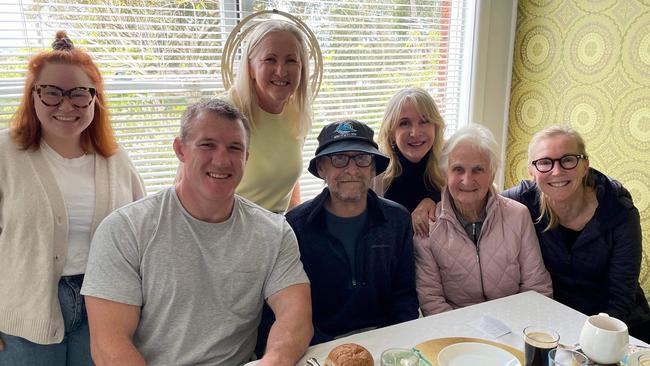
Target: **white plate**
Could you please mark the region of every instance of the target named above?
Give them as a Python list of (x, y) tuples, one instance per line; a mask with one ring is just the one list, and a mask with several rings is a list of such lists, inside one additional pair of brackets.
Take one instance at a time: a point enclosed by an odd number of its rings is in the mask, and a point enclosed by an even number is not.
[(514, 355), (500, 348), (488, 344), (473, 342), (462, 342), (447, 346), (440, 351), (438, 355), (438, 364), (441, 366), (475, 366), (479, 365), (484, 366), (522, 366)]

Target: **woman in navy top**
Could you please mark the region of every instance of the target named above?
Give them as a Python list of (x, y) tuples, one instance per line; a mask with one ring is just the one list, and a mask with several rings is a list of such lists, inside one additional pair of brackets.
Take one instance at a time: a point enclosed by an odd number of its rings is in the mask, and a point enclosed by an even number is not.
[(435, 204), (440, 201), (440, 194), (444, 181), (438, 162), (443, 142), (445, 124), (432, 97), (422, 88), (408, 88), (402, 90), (392, 97), (386, 107), (378, 139), (380, 150), (390, 158), (390, 162), (385, 172), (374, 179), (373, 188), (377, 194), (403, 205), (412, 215), (413, 228), (416, 235), (428, 236), (429, 218), (435, 218)]
[(517, 200), (528, 207), (534, 222), (545, 264), (552, 277), (554, 298), (558, 301), (588, 315), (604, 312), (626, 322), (632, 335), (645, 340), (650, 340), (650, 309), (639, 282), (642, 254), (642, 240), (639, 213), (632, 200), (630, 193), (618, 182), (590, 167), (583, 139), (574, 129), (562, 126), (552, 126), (535, 134), (529, 146), (529, 171), (532, 181), (524, 181), (503, 193), (507, 197)]

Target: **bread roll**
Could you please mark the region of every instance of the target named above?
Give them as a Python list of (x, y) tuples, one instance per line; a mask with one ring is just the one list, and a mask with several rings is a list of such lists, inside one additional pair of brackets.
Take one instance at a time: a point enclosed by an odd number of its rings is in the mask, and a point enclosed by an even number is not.
[(360, 345), (352, 343), (347, 343), (338, 346), (331, 350), (325, 362), (325, 366), (374, 366), (373, 358), (369, 351)]

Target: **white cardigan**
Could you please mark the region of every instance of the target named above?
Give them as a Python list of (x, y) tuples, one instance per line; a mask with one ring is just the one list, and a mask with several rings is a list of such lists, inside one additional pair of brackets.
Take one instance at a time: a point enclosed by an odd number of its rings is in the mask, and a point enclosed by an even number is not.
[[(58, 283), (66, 260), (68, 241), (68, 219), (63, 196), (41, 149), (19, 150), (9, 135), (9, 130), (0, 131), (0, 332), (21, 337), (38, 344), (49, 344), (60, 343), (64, 336), (64, 324), (58, 298)], [(124, 150), (120, 149), (117, 153), (107, 159), (95, 153), (95, 208), (91, 229), (91, 235), (100, 222), (113, 210), (143, 197), (145, 192), (143, 182)]]

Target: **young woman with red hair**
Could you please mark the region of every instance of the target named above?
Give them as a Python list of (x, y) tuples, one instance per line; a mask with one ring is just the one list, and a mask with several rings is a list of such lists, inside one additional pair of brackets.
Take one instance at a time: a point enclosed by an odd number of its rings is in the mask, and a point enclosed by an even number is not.
[(79, 293), (83, 279), (91, 237), (98, 224), (114, 209), (143, 197), (144, 191), (142, 180), (125, 152), (118, 147), (111, 128), (104, 98), (103, 82), (98, 68), (87, 53), (75, 47), (64, 32), (58, 32), (51, 51), (41, 52), (29, 61), (21, 104), (8, 130), (0, 131), (0, 257), (0, 365), (91, 365), (88, 324), (83, 298)]

